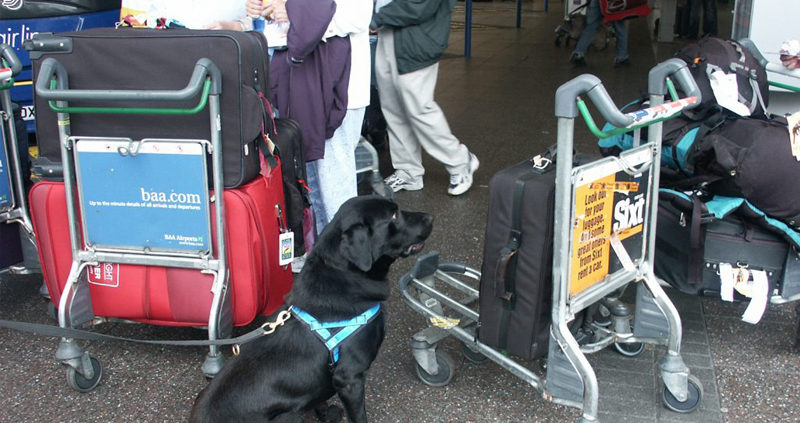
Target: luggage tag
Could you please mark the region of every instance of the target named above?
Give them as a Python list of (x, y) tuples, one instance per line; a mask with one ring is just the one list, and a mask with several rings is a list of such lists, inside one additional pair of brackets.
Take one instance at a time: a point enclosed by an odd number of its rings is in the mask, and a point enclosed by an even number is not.
[(762, 270), (750, 270), (753, 278), (749, 283), (749, 296), (751, 299), (749, 304), (742, 316), (742, 320), (748, 323), (755, 324), (759, 322), (765, 312), (768, 299), (768, 281), (766, 272)]
[(736, 269), (734, 284), (734, 289), (744, 296), (748, 297), (752, 297), (753, 287), (750, 281), (750, 271), (746, 268), (740, 267)]
[(746, 106), (738, 101), (739, 95), (736, 74), (728, 74), (720, 70), (715, 70), (709, 74), (710, 85), (718, 104), (723, 107), (741, 116), (750, 116), (750, 111)]
[(800, 161), (800, 111), (791, 115), (787, 116), (787, 124), (789, 135), (790, 143), (792, 154), (796, 159), (798, 161)]
[(723, 301), (732, 302), (735, 298), (733, 293), (736, 276), (739, 272), (734, 272), (732, 265), (729, 263), (720, 263), (719, 265), (720, 283), (720, 296)]
[(279, 266), (287, 266), (294, 260), (294, 236), (293, 232), (288, 230), (285, 224), (282, 211), (280, 204), (276, 204), (276, 208), (278, 217), (278, 221), (280, 232), (278, 240), (279, 244)]

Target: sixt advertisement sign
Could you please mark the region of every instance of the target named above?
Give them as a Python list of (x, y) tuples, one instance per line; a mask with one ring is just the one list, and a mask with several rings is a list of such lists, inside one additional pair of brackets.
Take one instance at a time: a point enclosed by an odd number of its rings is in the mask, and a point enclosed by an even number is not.
[(31, 63), (28, 53), (23, 47), (23, 43), (39, 33), (53, 33), (75, 31), (98, 27), (114, 27), (119, 18), (121, 0), (0, 0), (0, 43), (6, 44), (12, 47), (22, 63), (24, 69), (15, 79), (15, 83), (11, 90), (12, 100), (20, 104), (23, 119), (26, 120), (28, 132), (33, 132), (35, 116), (32, 103), (33, 96)]
[(128, 141), (104, 140), (79, 140), (76, 145), (79, 195), (86, 243), (97, 248), (191, 252), (209, 252), (211, 243), (208, 193), (206, 178), (206, 158), (203, 145), (197, 143), (150, 141), (141, 143), (137, 155), (121, 154), (119, 149), (128, 147)]

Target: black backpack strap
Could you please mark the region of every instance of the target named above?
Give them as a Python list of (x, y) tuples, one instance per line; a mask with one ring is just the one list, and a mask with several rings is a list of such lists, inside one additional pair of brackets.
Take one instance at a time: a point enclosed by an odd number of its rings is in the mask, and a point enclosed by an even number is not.
[(714, 220), (713, 216), (709, 215), (702, 199), (696, 193), (691, 195), (692, 207), (692, 213), (690, 227), (690, 241), (688, 259), (688, 282), (692, 285), (698, 286), (702, 284), (705, 246), (706, 225)]

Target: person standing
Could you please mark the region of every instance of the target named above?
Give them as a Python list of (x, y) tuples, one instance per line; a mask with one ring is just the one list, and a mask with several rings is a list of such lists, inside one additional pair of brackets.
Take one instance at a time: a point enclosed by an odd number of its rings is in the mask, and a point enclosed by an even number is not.
[(703, 36), (709, 35), (713, 36), (717, 36), (717, 9), (716, 0), (687, 0), (685, 6), (685, 12), (683, 16), (685, 20), (683, 26), (685, 32), (681, 34), (683, 38), (690, 39), (697, 39), (700, 26), (700, 10), (702, 6), (702, 22)]
[(349, 81), (347, 89), (347, 100), (346, 113), (341, 124), (330, 138), (326, 139), (323, 156), (316, 160), (307, 162), (307, 177), (311, 191), (310, 196), (316, 219), (317, 233), (321, 233), (324, 227), (331, 221), (341, 205), (349, 199), (358, 195), (355, 151), (360, 138), (365, 111), (370, 101), (370, 75), (371, 61), (369, 41), (369, 26), (373, 9), (372, 0), (335, 0), (336, 10), (324, 36), (324, 40), (333, 37), (349, 37), (351, 49)]
[(474, 172), (479, 168), (479, 160), (452, 133), (443, 112), (433, 98), (438, 72), (438, 62), (447, 47), (450, 29), (451, 12), (456, 0), (377, 0), (371, 26), (379, 30), (375, 59), (375, 73), (377, 86), (381, 101), (381, 108), (388, 126), (390, 156), (395, 172), (385, 180), (393, 191), (422, 189), (425, 170), (422, 164), (422, 149), (445, 166), (450, 175), (449, 195), (462, 195), (472, 186)]
[[(570, 61), (578, 66), (582, 66), (586, 64), (585, 57), (587, 51), (597, 30), (603, 21), (603, 17), (601, 9), (600, 0), (590, 0), (587, 7), (585, 25), (580, 35), (574, 51), (571, 54)], [(626, 25), (622, 19), (611, 22), (614, 30), (616, 41), (616, 56), (614, 62), (614, 67), (625, 67), (630, 66), (630, 61), (628, 51), (628, 37)]]

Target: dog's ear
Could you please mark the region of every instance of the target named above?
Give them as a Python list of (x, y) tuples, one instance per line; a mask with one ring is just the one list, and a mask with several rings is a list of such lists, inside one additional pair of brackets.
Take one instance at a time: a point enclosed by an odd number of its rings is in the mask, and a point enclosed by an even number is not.
[(350, 227), (342, 233), (342, 240), (340, 244), (340, 253), (344, 258), (355, 265), (362, 271), (367, 272), (372, 268), (373, 262), (369, 232), (367, 227), (363, 224), (357, 224)]

